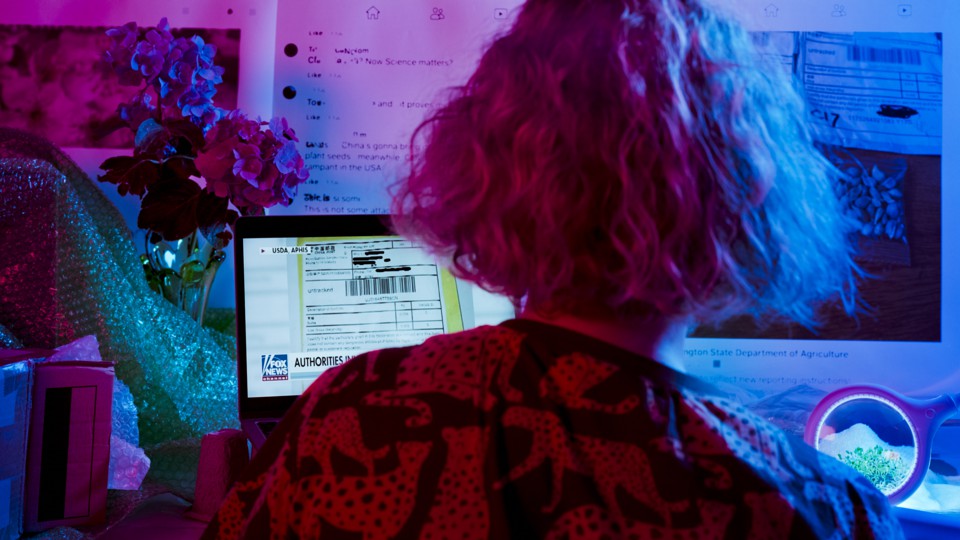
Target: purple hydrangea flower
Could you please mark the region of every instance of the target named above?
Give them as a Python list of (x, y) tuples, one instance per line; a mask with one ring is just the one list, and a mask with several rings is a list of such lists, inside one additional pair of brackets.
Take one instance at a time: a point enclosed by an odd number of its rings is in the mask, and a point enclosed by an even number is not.
[[(144, 87), (129, 102), (118, 106), (118, 116), (135, 132), (135, 167), (149, 160), (155, 165), (177, 158), (163, 173), (176, 175), (186, 182), (192, 181), (198, 173), (204, 178), (206, 191), (216, 197), (226, 199), (243, 215), (262, 215), (269, 206), (290, 204), (298, 186), (309, 177), (303, 159), (296, 147), (297, 137), (284, 118), (278, 117), (267, 122), (249, 118), (238, 110), (227, 111), (214, 106), (215, 86), (222, 82), (223, 68), (214, 64), (217, 48), (200, 37), (174, 38), (165, 18), (155, 28), (143, 29), (132, 23), (108, 30), (111, 45), (103, 52), (103, 66), (116, 74), (122, 83)], [(237, 212), (225, 212), (211, 219), (231, 224)], [(155, 192), (152, 204), (165, 204), (159, 197)], [(197, 223), (209, 223), (210, 215), (197, 219)], [(177, 201), (167, 201), (171, 208), (178, 208)], [(110, 179), (123, 177), (118, 170)], [(120, 164), (113, 164), (108, 169), (119, 168)]]
[(169, 26), (164, 18), (156, 28), (148, 30), (144, 35), (144, 39), (137, 42), (130, 64), (131, 68), (139, 72), (149, 84), (162, 72), (166, 60), (166, 56), (170, 50), (173, 39), (172, 35), (169, 31)]
[(294, 172), (300, 167), (302, 167), (302, 158), (296, 148), (295, 143), (291, 140), (286, 141), (276, 155), (275, 162), (280, 173), (287, 174)]
[(204, 81), (195, 85), (189, 86), (176, 102), (181, 110), (183, 116), (189, 118), (203, 127), (210, 128), (212, 124), (205, 125), (200, 122), (204, 117), (214, 112), (213, 97), (216, 91), (212, 83), (208, 81)]
[(128, 103), (118, 105), (118, 113), (121, 119), (135, 132), (136, 132), (144, 120), (154, 117), (157, 108), (151, 103), (152, 97), (148, 94), (144, 92), (138, 94)]
[[(231, 201), (243, 214), (262, 213), (262, 209), (278, 204), (289, 205), (298, 187), (308, 176), (303, 164), (303, 159), (297, 150), (293, 141), (284, 136), (278, 137), (273, 128), (290, 131), (284, 119), (274, 119), (270, 123), (249, 119), (237, 111), (231, 111), (212, 129), (207, 133), (205, 148), (197, 159), (198, 168), (208, 181), (207, 190), (218, 195), (228, 193)], [(224, 160), (232, 162), (229, 168), (223, 167)]]
[(139, 38), (139, 32), (136, 24), (131, 22), (119, 27), (109, 29), (106, 33), (112, 40), (112, 46), (103, 53), (102, 60), (105, 66), (117, 75), (121, 85), (130, 86), (138, 86), (142, 81), (142, 76), (139, 71), (131, 68), (131, 62), (136, 45)]
[(270, 130), (274, 133), (296, 142), (300, 142), (296, 135), (294, 130), (289, 127), (286, 118), (282, 117), (274, 117), (270, 122)]
[(194, 36), (191, 40), (195, 46), (196, 56), (197, 76), (212, 83), (217, 84), (222, 83), (222, 75), (224, 71), (222, 67), (214, 65), (213, 59), (217, 51), (215, 44), (206, 44), (201, 36)]
[(261, 172), (263, 164), (260, 158), (260, 153), (258, 148), (250, 144), (240, 144), (235, 147), (233, 154), (236, 159), (232, 169), (233, 174), (248, 181), (251, 185), (259, 187), (257, 179)]

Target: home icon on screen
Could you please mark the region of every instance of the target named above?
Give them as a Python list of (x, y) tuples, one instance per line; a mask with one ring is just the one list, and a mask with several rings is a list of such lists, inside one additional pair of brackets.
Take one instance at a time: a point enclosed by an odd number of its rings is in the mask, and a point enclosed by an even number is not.
[(380, 10), (374, 6), (372, 6), (366, 10), (367, 20), (378, 20), (380, 15)]

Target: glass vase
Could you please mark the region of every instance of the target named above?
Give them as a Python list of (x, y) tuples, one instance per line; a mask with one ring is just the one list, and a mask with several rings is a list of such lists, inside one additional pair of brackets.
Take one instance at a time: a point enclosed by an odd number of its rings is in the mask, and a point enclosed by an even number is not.
[(141, 257), (148, 283), (152, 289), (186, 312), (202, 326), (210, 291), (218, 270), (226, 256), (225, 252), (199, 231), (195, 231), (183, 239), (168, 241), (163, 239), (160, 234), (146, 230), (145, 253)]

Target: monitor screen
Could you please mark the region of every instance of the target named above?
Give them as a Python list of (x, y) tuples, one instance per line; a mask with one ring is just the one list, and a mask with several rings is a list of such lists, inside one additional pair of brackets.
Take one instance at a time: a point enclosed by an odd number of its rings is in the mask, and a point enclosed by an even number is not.
[(238, 326), (238, 353), (245, 366), (246, 397), (265, 398), (299, 395), (323, 372), (367, 351), (418, 344), (434, 335), (459, 331), (485, 324), (495, 324), (513, 316), (513, 305), (504, 298), (491, 295), (455, 278), (423, 249), (406, 239), (388, 234), (379, 216), (350, 216), (247, 217), (238, 222), (235, 250)]
[[(821, 312), (822, 327), (815, 332), (797, 325), (759, 324), (739, 317), (719, 325), (694, 329), (686, 349), (687, 370), (715, 383), (736, 386), (754, 399), (804, 384), (826, 391), (859, 381), (890, 385), (908, 393), (931, 394), (960, 386), (960, 293), (955, 283), (942, 277), (959, 274), (960, 230), (957, 214), (943, 211), (943, 202), (957, 199), (958, 156), (960, 104), (960, 41), (949, 21), (960, 21), (960, 3), (942, 0), (909, 3), (903, 0), (717, 0), (715, 4), (741, 20), (764, 55), (792, 76), (806, 99), (810, 127), (823, 152), (844, 174), (835, 188), (847, 211), (858, 221), (858, 261), (870, 277), (860, 286), (865, 310), (853, 319), (837, 308)], [(359, 5), (345, 1), (279, 0), (274, 111), (291, 119), (300, 136), (311, 176), (289, 213), (383, 213), (389, 207), (388, 183), (401, 174), (409, 156), (410, 135), (426, 113), (443, 100), (445, 89), (465, 82), (490, 39), (508, 29), (522, 1), (479, 0), (474, 2)]]

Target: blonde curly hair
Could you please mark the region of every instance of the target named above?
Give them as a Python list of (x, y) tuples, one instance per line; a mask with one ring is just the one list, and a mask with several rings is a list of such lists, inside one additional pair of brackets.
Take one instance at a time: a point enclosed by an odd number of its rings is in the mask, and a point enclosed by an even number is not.
[(831, 186), (837, 172), (815, 148), (804, 120), (804, 104), (786, 73), (765, 63), (740, 25), (698, 0), (527, 0), (510, 31), (492, 41), (466, 85), (452, 89), (445, 103), (420, 125), (413, 136), (410, 173), (392, 185), (394, 226), (449, 261), (455, 274), (536, 308), (569, 312), (654, 313), (715, 322), (735, 313), (778, 314), (813, 327), (818, 302), (838, 298), (849, 313), (854, 310), (857, 272), (849, 240), (850, 222), (844, 217)]

